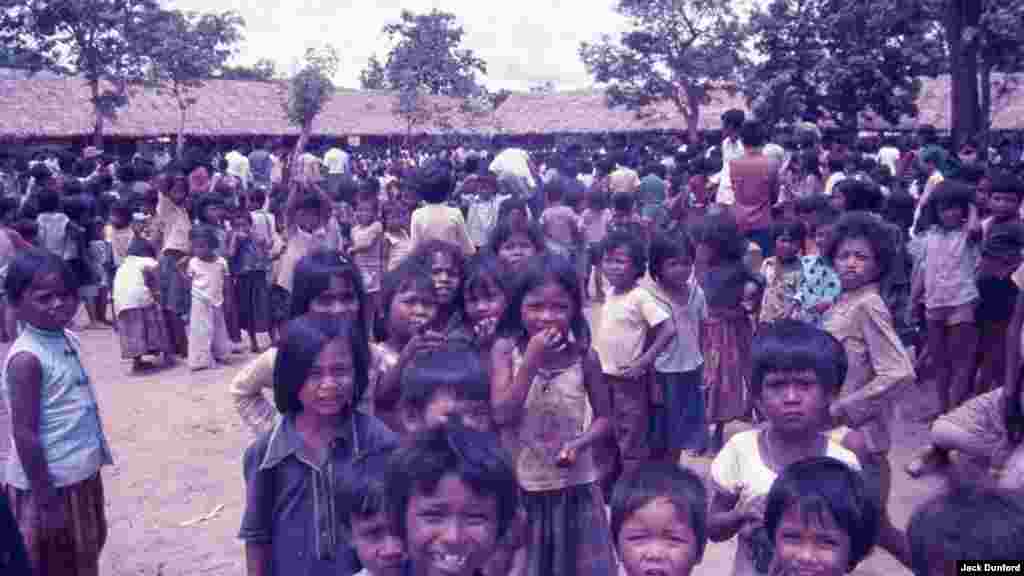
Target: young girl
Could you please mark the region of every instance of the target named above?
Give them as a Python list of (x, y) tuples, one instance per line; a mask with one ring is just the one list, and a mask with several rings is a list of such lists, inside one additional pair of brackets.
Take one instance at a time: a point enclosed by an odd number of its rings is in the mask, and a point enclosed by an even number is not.
[(464, 290), (465, 314), (469, 324), (473, 328), (477, 347), (486, 354), (490, 349), (494, 339), (497, 325), (504, 313), (509, 299), (513, 277), (503, 270), (497, 258), (489, 255), (478, 255), (468, 266)]
[(512, 221), (506, 220), (501, 222), (495, 227), (488, 244), (488, 252), (497, 257), (500, 264), (514, 274), (521, 270), (524, 262), (545, 250), (545, 245), (542, 233), (538, 227), (532, 224), (528, 224), (521, 226), (515, 225)]
[(750, 394), (766, 421), (766, 426), (734, 434), (711, 463), (710, 478), (713, 493), (708, 520), (708, 535), (713, 542), (722, 542), (739, 535), (732, 574), (736, 576), (768, 575), (772, 556), (772, 541), (764, 526), (766, 500), (775, 479), (791, 464), (814, 456), (831, 456), (859, 470), (857, 456), (820, 432), (827, 421), (829, 403), (840, 387), (845, 367), (844, 350), (837, 340), (821, 330), (797, 321), (783, 320), (762, 328), (752, 346)]
[(456, 246), (443, 241), (423, 241), (408, 258), (416, 263), (422, 269), (430, 270), (430, 276), (434, 284), (438, 308), (431, 329), (450, 339), (460, 339), (472, 342), (471, 330), (466, 326), (463, 310), (463, 283), (465, 276), (465, 261), (462, 251)]
[(392, 200), (382, 205), (382, 212), (384, 227), (384, 253), (388, 271), (393, 270), (412, 252), (412, 246), (408, 229), (410, 217), (410, 213), (404, 204), (396, 200)]
[(772, 485), (765, 507), (764, 519), (767, 536), (774, 546), (772, 574), (799, 574), (809, 576), (840, 576), (852, 572), (870, 553), (878, 537), (878, 511), (859, 474), (841, 461), (826, 456), (799, 461), (787, 467)]
[(467, 217), (467, 227), (470, 238), (478, 250), (482, 249), (487, 242), (497, 223), (500, 206), (506, 197), (497, 195), (497, 180), (492, 176), (476, 178), (476, 197), (469, 206)]
[(318, 246), (323, 244), (326, 234), (323, 225), (330, 216), (331, 206), (326, 194), (314, 187), (306, 187), (295, 184), (289, 192), (284, 215), (284, 237), (286, 247), (281, 257), (274, 281), (271, 296), (272, 314), (276, 321), (287, 320), (291, 301), (291, 294), (294, 288), (294, 274), (298, 262)]
[(517, 431), (519, 448), (516, 468), (527, 514), (527, 574), (612, 574), (616, 570), (601, 493), (597, 483), (599, 472), (592, 455), (595, 444), (610, 436), (611, 400), (596, 353), (588, 347), (589, 338), (581, 303), (577, 273), (564, 258), (545, 254), (534, 258), (524, 267), (498, 330), (500, 335), (492, 349), (492, 413), (498, 425)]
[(893, 400), (915, 379), (914, 367), (896, 332), (891, 315), (879, 292), (879, 285), (884, 282), (894, 258), (895, 247), (887, 224), (872, 214), (856, 212), (844, 215), (832, 229), (824, 254), (841, 279), (842, 293), (825, 317), (824, 328), (841, 342), (847, 353), (849, 367), (840, 395), (829, 408), (833, 424), (841, 427), (833, 433), (848, 448), (855, 452), (864, 468), (865, 478), (872, 493), (879, 497), (884, 520), (880, 540), (883, 547), (899, 559), (907, 561), (905, 546), (885, 514), (891, 475), (888, 453), (891, 442), (889, 427)]
[(781, 318), (800, 319), (820, 326), (823, 314), (840, 293), (839, 278), (818, 256), (802, 256), (801, 252), (807, 238), (807, 230), (804, 224), (798, 221), (785, 221), (778, 224), (775, 231), (775, 255), (762, 262), (761, 275), (765, 278), (766, 286), (758, 319), (759, 323), (768, 323)]
[(412, 212), (411, 223), (411, 239), (415, 250), (419, 250), (422, 244), (432, 240), (450, 243), (458, 248), (464, 256), (473, 255), (475, 249), (468, 235), (464, 218), (461, 211), (445, 204), (454, 187), (454, 181), (450, 171), (443, 161), (435, 160), (420, 170), (418, 194), (426, 204)]
[(384, 227), (377, 218), (377, 197), (368, 190), (363, 190), (358, 197), (355, 212), (356, 223), (351, 230), (352, 245), (351, 250), (352, 256), (363, 277), (363, 284), (367, 297), (367, 322), (371, 330), (379, 309), (378, 298), (381, 287), (381, 276), (384, 266)]
[(133, 370), (138, 371), (147, 367), (142, 358), (147, 355), (163, 355), (165, 365), (173, 364), (173, 349), (162, 317), (159, 311), (159, 304), (155, 295), (158, 291), (158, 277), (159, 265), (155, 258), (156, 254), (151, 244), (142, 238), (135, 238), (129, 246), (126, 256), (122, 260), (113, 281), (114, 312), (120, 340), (122, 359), (133, 359)]
[(229, 273), (227, 261), (215, 253), (218, 248), (216, 231), (206, 226), (197, 226), (190, 233), (192, 257), (182, 261), (184, 272), (190, 283), (192, 299), (190, 311), (188, 364), (192, 371), (215, 367), (218, 362), (225, 363), (230, 347), (224, 315), (225, 281)]
[[(214, 254), (229, 262), (232, 258), (231, 246), (227, 220), (228, 216), (227, 205), (222, 194), (226, 193), (227, 180), (219, 180), (216, 187), (220, 189), (197, 199), (195, 205), (196, 225), (208, 227), (214, 232), (217, 242)], [(234, 281), (233, 277), (229, 276), (225, 278), (223, 309), (228, 336), (231, 344), (239, 344), (241, 339)]]
[(176, 351), (180, 356), (188, 356), (187, 331), (183, 322), (187, 316), (191, 299), (186, 279), (178, 266), (180, 260), (187, 257), (189, 250), (189, 236), (192, 225), (186, 207), (189, 191), (188, 171), (183, 164), (175, 162), (168, 165), (161, 176), (153, 228), (157, 241), (153, 244), (160, 247), (160, 291), (164, 317)]
[(115, 268), (120, 265), (123, 260), (127, 255), (128, 248), (135, 236), (135, 232), (132, 226), (133, 220), (132, 206), (128, 201), (118, 200), (111, 206), (109, 219), (111, 224), (105, 231), (106, 240), (110, 243), (113, 257), (113, 264)]
[(270, 331), (267, 322), (270, 315), (270, 305), (269, 286), (267, 276), (271, 264), (270, 253), (271, 246), (267, 241), (267, 235), (253, 233), (253, 225), (256, 219), (253, 212), (239, 211), (233, 215), (228, 250), (231, 276), (234, 280), (234, 299), (237, 305), (239, 329), (247, 331), (250, 343), (250, 349), (254, 354), (261, 351), (255, 334)]
[(107, 538), (107, 526), (100, 468), (113, 463), (100, 418), (93, 385), (80, 360), (80, 345), (66, 329), (79, 305), (77, 280), (61, 257), (42, 250), (33, 249), (20, 252), (9, 267), (4, 289), (24, 329), (6, 355), (2, 376), (3, 401), (10, 407), (12, 447), (6, 469), (5, 487), (36, 574), (99, 574), (99, 555)]
[(928, 211), (934, 224), (923, 239), (924, 247), (918, 273), (914, 275), (913, 302), (923, 297), (927, 327), (928, 349), (935, 367), (935, 384), (938, 394), (941, 412), (945, 413), (965, 400), (971, 387), (978, 335), (975, 319), (975, 310), (979, 296), (975, 276), (980, 254), (979, 246), (981, 231), (976, 208), (972, 201), (972, 191), (965, 185), (949, 180), (939, 183), (932, 194)]
[(749, 412), (750, 406), (745, 393), (746, 383), (749, 379), (749, 363), (752, 328), (745, 309), (741, 305), (750, 275), (742, 263), (745, 243), (734, 220), (727, 216), (706, 216), (695, 226), (691, 233), (695, 248), (695, 277), (707, 296), (708, 314), (701, 327), (701, 344), (704, 361), (703, 381), (707, 396), (707, 420), (716, 425), (711, 450), (718, 450), (722, 445), (725, 423), (745, 417)]
[(337, 515), (337, 473), (358, 454), (394, 446), (397, 438), (382, 422), (356, 409), (368, 384), (368, 354), (365, 337), (354, 322), (334, 318), (306, 317), (288, 324), (274, 367), (274, 402), (282, 417), (272, 430), (262, 433), (246, 450), (244, 460), (246, 500), (239, 537), (244, 541), (249, 576), (304, 574), (355, 574), (347, 537), (340, 530), (341, 523)]

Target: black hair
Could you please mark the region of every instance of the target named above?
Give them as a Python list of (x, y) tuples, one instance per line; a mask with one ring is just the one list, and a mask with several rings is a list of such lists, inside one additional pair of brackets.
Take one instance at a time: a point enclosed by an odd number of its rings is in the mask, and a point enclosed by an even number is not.
[(772, 228), (773, 236), (774, 241), (780, 238), (789, 238), (801, 247), (809, 232), (805, 224), (798, 220), (778, 220)]
[(724, 112), (720, 117), (723, 128), (739, 129), (744, 123), (746, 119), (746, 115), (742, 110), (736, 109), (731, 109)]
[(840, 155), (834, 154), (830, 154), (827, 161), (827, 164), (829, 171), (834, 173), (839, 172), (844, 172), (846, 168), (846, 158)]
[(197, 198), (194, 203), (195, 215), (198, 220), (203, 223), (210, 224), (206, 220), (206, 211), (212, 207), (225, 207), (225, 203), (222, 198), (221, 198), (214, 193), (208, 193)]
[(674, 258), (685, 258), (692, 262), (695, 258), (696, 249), (685, 232), (673, 231), (675, 232), (660, 232), (653, 235), (651, 241), (649, 249), (649, 269), (651, 277), (657, 281), (661, 281), (663, 264), (668, 260)]
[(940, 223), (939, 213), (944, 209), (950, 207), (957, 207), (962, 209), (965, 220), (971, 205), (974, 201), (974, 190), (965, 183), (953, 180), (945, 180), (936, 185), (924, 209), (927, 221), (933, 225)]
[(321, 352), (328, 343), (336, 339), (346, 340), (351, 349), (353, 364), (354, 394), (351, 409), (358, 405), (368, 385), (369, 352), (366, 338), (355, 322), (344, 319), (319, 315), (308, 315), (290, 321), (286, 326), (279, 344), (273, 371), (273, 389), (275, 406), (281, 414), (294, 414), (302, 411), (303, 407), (299, 398), (299, 392), (305, 384), (314, 363)]
[(392, 519), (398, 533), (403, 539), (407, 538), (406, 514), (411, 500), (415, 494), (433, 494), (444, 476), (455, 475), (479, 496), (495, 498), (497, 512), (497, 538), (502, 538), (507, 531), (519, 506), (519, 488), (514, 471), (495, 434), (470, 429), (458, 423), (447, 423), (417, 433), (407, 438), (393, 455), (389, 466), (388, 488), (392, 506)]
[(110, 207), (110, 215), (117, 215), (124, 223), (131, 224), (133, 215), (132, 203), (125, 199), (118, 199), (113, 202)]
[(461, 248), (451, 243), (436, 239), (419, 242), (415, 250), (407, 257), (411, 260), (419, 262), (424, 269), (432, 271), (434, 255), (439, 253), (448, 255), (452, 260), (453, 264), (460, 274), (460, 279), (455, 298), (452, 304), (455, 310), (463, 310), (463, 288), (465, 276), (466, 260)]
[(516, 234), (525, 234), (535, 247), (538, 254), (546, 249), (545, 237), (538, 225), (532, 222), (528, 222), (525, 227), (519, 226), (515, 226), (506, 219), (500, 219), (490, 234), (487, 245), (487, 251), (496, 256), (502, 245), (509, 240), (509, 238)]
[(544, 183), (543, 188), (543, 192), (548, 201), (553, 203), (563, 201), (567, 195), (567, 184), (562, 176), (559, 175)]
[(932, 566), (947, 566), (956, 561), (977, 561), (983, 559), (990, 562), (1019, 561), (1024, 555), (1024, 505), (1019, 494), (961, 484), (950, 492), (938, 495), (916, 509), (909, 522), (907, 534), (914, 576), (929, 576), (935, 572)]
[(295, 207), (296, 210), (303, 210), (320, 211), (324, 209), (323, 202), (321, 195), (316, 187), (312, 185), (303, 185), (298, 193), (297, 201)]
[(472, 294), (480, 292), (489, 292), (496, 288), (503, 294), (507, 301), (510, 295), (511, 287), (511, 280), (508, 271), (503, 270), (497, 257), (492, 254), (480, 253), (471, 260), (467, 266), (463, 289), (464, 299), (468, 300)]
[(1006, 258), (1012, 258), (1019, 257), (1024, 249), (1024, 224), (1018, 221), (1011, 221), (992, 225), (982, 245), (982, 255), (987, 257)]
[(78, 278), (62, 258), (44, 249), (33, 248), (28, 250), (19, 250), (9, 265), (4, 285), (8, 301), (17, 307), (26, 292), (32, 285), (37, 276), (45, 274), (56, 274), (60, 275), (67, 291), (77, 294), (79, 286)]
[(401, 403), (404, 409), (411, 410), (420, 416), (439, 392), (446, 392), (461, 400), (486, 404), (489, 409), (490, 395), (490, 381), (479, 351), (467, 345), (457, 344), (448, 344), (443, 347), (426, 353), (416, 355), (404, 367), (401, 374)]
[(612, 210), (619, 212), (629, 212), (633, 210), (636, 204), (636, 198), (634, 194), (626, 192), (617, 192), (612, 195), (611, 200)]
[(401, 292), (411, 290), (415, 292), (421, 292), (430, 295), (431, 299), (435, 299), (435, 289), (431, 275), (431, 268), (416, 260), (405, 258), (395, 269), (387, 271), (381, 278), (380, 305), (379, 313), (382, 321), (376, 323), (375, 334), (380, 342), (387, 341), (390, 337), (390, 328), (388, 324), (393, 300)]
[(786, 319), (778, 321), (760, 328), (751, 343), (751, 364), (750, 395), (756, 399), (760, 397), (764, 380), (769, 373), (811, 370), (815, 372), (818, 382), (828, 395), (837, 394), (846, 377), (848, 366), (845, 350), (835, 337), (823, 330), (804, 322)]
[(824, 525), (824, 515), (830, 515), (838, 528), (848, 536), (850, 543), (848, 571), (852, 571), (872, 550), (878, 540), (880, 512), (875, 502), (868, 493), (861, 475), (840, 461), (829, 457), (815, 457), (789, 464), (773, 483), (767, 499), (764, 517), (764, 524), (770, 540), (774, 543), (776, 533), (786, 511), (796, 506), (806, 524), (815, 521)]
[(573, 314), (570, 320), (570, 330), (576, 341), (583, 350), (588, 350), (590, 343), (589, 327), (583, 313), (583, 306), (578, 274), (570, 261), (563, 256), (549, 253), (541, 253), (528, 260), (517, 275), (504, 314), (497, 327), (497, 333), (518, 340), (525, 336), (525, 328), (521, 315), (522, 304), (529, 292), (550, 282), (560, 285), (570, 296), (573, 306)]
[(736, 222), (732, 215), (722, 214), (705, 216), (689, 229), (694, 244), (705, 244), (713, 249), (719, 261), (725, 263), (736, 263), (741, 262), (746, 253), (747, 243), (742, 235)]
[(797, 214), (815, 214), (829, 207), (828, 200), (825, 196), (819, 195), (814, 195), (798, 198), (795, 202), (795, 210)]
[(308, 313), (312, 302), (330, 287), (331, 278), (341, 277), (352, 284), (360, 312), (355, 320), (361, 333), (366, 333), (366, 329), (363, 312), (366, 308), (366, 294), (362, 281), (361, 273), (353, 262), (337, 251), (318, 249), (301, 258), (296, 265), (293, 278), (293, 288), (290, 305), (290, 318), (297, 318)]
[(855, 178), (847, 178), (836, 183), (833, 194), (841, 194), (845, 200), (846, 211), (860, 211), (876, 213), (881, 213), (883, 209), (885, 198), (880, 188), (872, 182)]
[(990, 194), (1008, 194), (1016, 196), (1019, 203), (1024, 195), (1024, 183), (1015, 175), (1001, 171), (990, 175), (991, 185)]
[(870, 244), (875, 256), (879, 271), (879, 281), (883, 283), (887, 280), (893, 263), (896, 259), (900, 247), (893, 242), (894, 236), (891, 227), (879, 217), (869, 213), (861, 212), (847, 212), (831, 228), (827, 243), (822, 253), (829, 265), (836, 268), (835, 257), (840, 246), (845, 240), (853, 238), (862, 238)]
[(899, 227), (902, 232), (907, 233), (913, 226), (914, 216), (916, 208), (916, 201), (908, 192), (894, 192), (887, 196), (884, 213), (884, 218), (889, 222)]
[(739, 131), (740, 139), (744, 146), (752, 148), (758, 148), (764, 146), (767, 140), (767, 136), (761, 123), (755, 120), (748, 120), (744, 122)]
[(60, 211), (61, 207), (61, 198), (59, 193), (55, 190), (43, 187), (44, 188), (37, 188), (34, 193), (36, 205), (38, 209), (39, 213), (56, 212)]
[(439, 204), (447, 200), (454, 187), (454, 181), (451, 170), (446, 162), (434, 160), (427, 163), (418, 173), (416, 189), (420, 198), (428, 204)]
[(127, 249), (127, 255), (132, 256), (141, 257), (156, 258), (156, 251), (151, 243), (144, 238), (136, 236), (130, 242)]
[(613, 543), (617, 548), (620, 533), (623, 526), (632, 514), (656, 499), (665, 499), (674, 507), (679, 515), (685, 517), (696, 538), (697, 553), (696, 558), (698, 562), (702, 559), (707, 540), (707, 514), (708, 498), (707, 489), (698, 475), (688, 469), (672, 464), (660, 462), (650, 462), (623, 476), (616, 484), (610, 500), (610, 526)]
[(609, 233), (602, 243), (601, 247), (602, 259), (613, 250), (619, 248), (624, 248), (628, 253), (633, 264), (634, 271), (639, 279), (647, 273), (647, 251), (642, 239), (627, 231), (621, 230), (616, 230)]
[(502, 201), (499, 207), (498, 218), (499, 224), (505, 221), (510, 213), (515, 210), (521, 210), (524, 216), (529, 217), (530, 213), (526, 199), (515, 197), (509, 197)]
[(586, 199), (589, 209), (597, 211), (607, 208), (608, 202), (608, 195), (605, 190), (595, 184), (586, 193)]
[(383, 449), (364, 453), (359, 455), (343, 467), (339, 475), (337, 492), (338, 520), (346, 528), (350, 529), (353, 517), (366, 518), (380, 514), (386, 514), (390, 520), (390, 499), (388, 493), (387, 478), (392, 450)]
[(192, 227), (189, 232), (189, 237), (190, 241), (205, 240), (209, 243), (212, 250), (217, 250), (219, 246), (219, 240), (217, 232), (213, 226), (203, 224)]

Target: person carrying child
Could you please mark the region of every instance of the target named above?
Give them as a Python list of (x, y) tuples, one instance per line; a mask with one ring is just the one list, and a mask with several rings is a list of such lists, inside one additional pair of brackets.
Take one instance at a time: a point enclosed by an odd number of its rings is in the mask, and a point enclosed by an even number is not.
[(142, 238), (134, 238), (128, 247), (127, 253), (121, 260), (113, 281), (113, 301), (122, 358), (132, 360), (134, 372), (148, 368), (143, 359), (145, 355), (162, 355), (164, 364), (169, 366), (174, 363), (174, 351), (159, 306), (159, 263), (155, 258), (156, 254), (151, 244)]

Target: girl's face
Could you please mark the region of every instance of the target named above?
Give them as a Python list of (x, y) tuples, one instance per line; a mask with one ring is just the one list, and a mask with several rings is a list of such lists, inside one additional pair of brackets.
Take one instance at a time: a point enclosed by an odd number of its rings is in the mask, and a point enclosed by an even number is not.
[(849, 237), (842, 240), (835, 250), (834, 263), (843, 291), (852, 291), (878, 280), (880, 275), (880, 270), (878, 260), (872, 245), (865, 237)]
[(841, 576), (848, 572), (851, 543), (849, 535), (838, 526), (831, 512), (823, 507), (820, 514), (807, 514), (797, 505), (791, 505), (784, 511), (774, 537), (774, 553), (773, 566), (782, 574), (797, 574), (809, 576)]
[(524, 233), (512, 233), (499, 247), (497, 256), (503, 263), (514, 269), (518, 269), (519, 265), (523, 262), (536, 255), (537, 249), (528, 235)]
[(172, 201), (175, 205), (182, 205), (185, 201), (188, 195), (188, 179), (184, 176), (174, 176), (169, 178), (168, 183), (169, 187), (166, 194)]
[(758, 407), (773, 430), (788, 437), (794, 437), (816, 431), (822, 422), (827, 410), (829, 399), (814, 370), (768, 372), (764, 377)]
[(401, 539), (395, 532), (389, 515), (382, 512), (366, 516), (358, 514), (350, 514), (351, 526), (351, 540), (354, 551), (367, 572), (376, 576), (400, 576), (405, 555)]
[(628, 249), (623, 246), (618, 246), (608, 251), (604, 256), (602, 260), (602, 271), (613, 287), (617, 290), (624, 290), (630, 288), (636, 281), (638, 275), (632, 258)]
[(330, 276), (328, 287), (309, 302), (309, 312), (317, 314), (336, 316), (351, 320), (357, 318), (360, 308), (354, 285), (350, 278), (340, 275)]
[(20, 321), (44, 330), (55, 331), (63, 329), (70, 322), (78, 308), (79, 302), (78, 294), (65, 285), (63, 278), (59, 273), (37, 273), (29, 287), (23, 294), (21, 300), (17, 305), (17, 316)]
[(949, 230), (957, 229), (963, 225), (965, 218), (965, 214), (962, 206), (950, 205), (941, 206), (938, 212), (941, 225), (944, 229)]
[(568, 334), (574, 314), (575, 303), (573, 298), (565, 288), (557, 282), (549, 281), (530, 290), (523, 299), (520, 311), (523, 326), (529, 337), (548, 329), (554, 329), (563, 336)]
[(616, 544), (627, 576), (688, 576), (698, 562), (698, 547), (697, 538), (685, 514), (666, 498), (654, 498), (628, 516), (621, 527)]
[(208, 260), (213, 257), (213, 249), (210, 241), (206, 238), (196, 238), (191, 241), (191, 250), (194, 256), (202, 260)]
[(355, 389), (354, 378), (354, 367), (351, 346), (347, 339), (337, 338), (328, 342), (320, 352), (310, 369), (305, 381), (299, 392), (299, 398), (304, 412), (308, 411), (313, 415), (321, 417), (333, 417), (348, 411), (353, 406)]
[(368, 226), (375, 220), (376, 205), (370, 202), (360, 202), (357, 206), (354, 213), (356, 221), (360, 226)]
[(471, 323), (476, 324), (484, 320), (495, 320), (501, 317), (507, 305), (505, 294), (495, 282), (482, 282), (473, 289), (465, 293), (465, 308), (466, 314)]
[(462, 279), (462, 273), (452, 255), (444, 252), (437, 252), (432, 255), (431, 274), (438, 302), (442, 306), (449, 306), (456, 300)]
[(391, 336), (403, 341), (407, 340), (422, 330), (433, 321), (437, 313), (438, 305), (434, 294), (412, 288), (406, 288), (398, 291), (393, 298), (389, 311), (388, 325)]
[(479, 494), (456, 475), (450, 473), (442, 477), (432, 493), (423, 493), (417, 490), (411, 495), (405, 511), (407, 552), (413, 568), (412, 573), (418, 576), (472, 576), (489, 560), (497, 545), (498, 503), (494, 494)]
[(748, 314), (758, 315), (761, 303), (761, 290), (759, 285), (753, 282), (747, 282), (744, 286), (743, 296), (741, 304)]
[(669, 258), (662, 262), (660, 274), (663, 282), (672, 289), (678, 289), (687, 287), (694, 271), (694, 263), (693, 259), (683, 256)]
[(787, 262), (791, 261), (799, 255), (800, 249), (800, 243), (791, 237), (787, 236), (779, 236), (775, 242), (775, 252), (780, 261)]

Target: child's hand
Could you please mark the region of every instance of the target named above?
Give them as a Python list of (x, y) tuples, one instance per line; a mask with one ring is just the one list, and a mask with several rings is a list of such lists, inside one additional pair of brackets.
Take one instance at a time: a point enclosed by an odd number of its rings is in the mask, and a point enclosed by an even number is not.
[(560, 332), (553, 328), (549, 328), (536, 333), (530, 339), (527, 345), (524, 361), (532, 366), (536, 367), (539, 359), (544, 355), (562, 350), (566, 343), (565, 337)]
[(406, 363), (418, 354), (422, 352), (428, 352), (436, 350), (442, 347), (445, 342), (445, 338), (443, 334), (432, 331), (426, 331), (415, 336), (406, 344), (401, 353), (400, 362)]
[(739, 533), (740, 537), (749, 539), (753, 537), (754, 533), (763, 525), (764, 514), (767, 502), (767, 494), (753, 498), (745, 504), (741, 514), (744, 521), (743, 525)]
[(812, 309), (815, 313), (822, 314), (826, 313), (831, 307), (833, 302), (827, 301), (822, 301), (812, 307)]
[(485, 318), (479, 321), (473, 326), (475, 334), (478, 340), (485, 340), (491, 338), (495, 333), (499, 318), (495, 317), (491, 317), (489, 318)]
[(569, 442), (560, 450), (557, 456), (556, 464), (560, 467), (570, 467), (574, 465), (577, 459), (578, 450), (574, 442)]
[(626, 379), (636, 379), (645, 375), (650, 369), (649, 363), (641, 361), (637, 361), (629, 365), (622, 369), (621, 376)]

